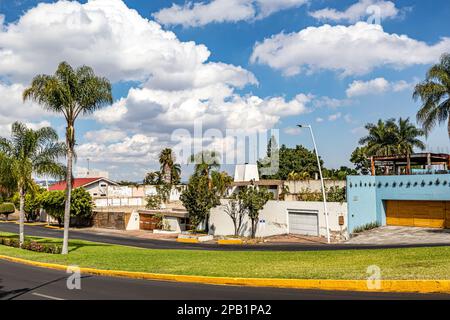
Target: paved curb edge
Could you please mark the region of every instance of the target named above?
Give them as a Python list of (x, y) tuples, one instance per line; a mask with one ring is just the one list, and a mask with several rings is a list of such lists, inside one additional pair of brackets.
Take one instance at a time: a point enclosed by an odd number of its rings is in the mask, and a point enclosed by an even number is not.
[[(381, 289), (368, 289), (366, 280), (340, 280), (292, 279), (248, 278), (215, 277), (205, 276), (175, 275), (112, 270), (106, 270), (90, 268), (80, 268), (81, 273), (93, 274), (102, 276), (119, 277), (138, 279), (170, 281), (196, 283), (220, 285), (231, 285), (261, 287), (269, 287), (322, 290), (345, 291), (380, 292), (419, 293), (450, 293), (450, 280), (381, 280)], [(39, 262), (18, 258), (2, 255), (0, 255), (0, 259), (33, 266), (66, 271), (68, 266), (58, 264)]]

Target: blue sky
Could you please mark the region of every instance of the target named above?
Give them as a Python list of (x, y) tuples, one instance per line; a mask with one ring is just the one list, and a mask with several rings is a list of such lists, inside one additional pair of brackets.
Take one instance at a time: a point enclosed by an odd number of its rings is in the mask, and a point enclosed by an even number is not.
[[(311, 147), (309, 134), (292, 129), (299, 123), (313, 124), (320, 152), (328, 168), (351, 164), (348, 160), (360, 137), (364, 135), (363, 127), (366, 123), (388, 118), (409, 117), (414, 121), (419, 104), (411, 99), (413, 85), (422, 79), (427, 69), (445, 51), (450, 52), (450, 3), (445, 0), (422, 1), (416, 0), (385, 1), (381, 0), (297, 0), (295, 5), (280, 6), (283, 1), (252, 0), (228, 1), (225, 9), (223, 0), (203, 1), (191, 6), (184, 1), (155, 1), (125, 0), (125, 8), (119, 0), (112, 1), (118, 8), (113, 14), (123, 14), (122, 18), (139, 20), (139, 27), (127, 29), (130, 38), (121, 39), (120, 48), (114, 56), (116, 42), (110, 36), (120, 20), (99, 20), (105, 27), (96, 29), (97, 24), (84, 24), (69, 15), (84, 9), (90, 22), (96, 21), (91, 7), (52, 7), (56, 1), (38, 1), (30, 0), (0, 1), (0, 14), (4, 15), (3, 27), (0, 31), (0, 57), (8, 50), (11, 63), (17, 63), (16, 68), (26, 68), (20, 73), (13, 67), (0, 64), (0, 74), (6, 95), (14, 84), (27, 85), (33, 73), (52, 73), (61, 58), (75, 65), (86, 63), (113, 80), (115, 105), (104, 112), (78, 122), (79, 167), (86, 166), (86, 158), (90, 158), (94, 167), (110, 171), (112, 178), (137, 180), (145, 171), (157, 168), (155, 156), (159, 148), (170, 145), (168, 137), (177, 127), (190, 127), (191, 116), (181, 126), (178, 117), (184, 112), (189, 115), (189, 102), (199, 109), (191, 112), (210, 120), (206, 126), (223, 130), (229, 126), (270, 129), (280, 129), (280, 143), (291, 145), (298, 143)], [(4, 135), (12, 118), (36, 125), (51, 124), (63, 135), (64, 121), (52, 115), (22, 112), (7, 114), (7, 109), (0, 109), (3, 114), (0, 120), (0, 133)], [(445, 127), (434, 130), (427, 140), (428, 150), (449, 152), (449, 140)], [(166, 43), (149, 32), (139, 36), (140, 27), (145, 25), (141, 18), (157, 21), (165, 35), (172, 31), (177, 43)], [(161, 64), (150, 59), (130, 58), (132, 52), (125, 50), (134, 46), (151, 57), (153, 48), (164, 53), (164, 59), (183, 54), (178, 61)], [(201, 44), (209, 51), (209, 57), (193, 69), (183, 70), (183, 64), (194, 65), (199, 60), (179, 48), (190, 41), (195, 41), (196, 54), (202, 55)], [(373, 15), (364, 10), (371, 5), (380, 8), (381, 25), (376, 31), (365, 21)], [(197, 80), (190, 83), (186, 74), (182, 78), (187, 84), (178, 89), (180, 73), (200, 72)], [(17, 41), (27, 40), (26, 50), (38, 52), (36, 62)], [(90, 42), (78, 40), (76, 28), (87, 28), (78, 34), (92, 36)], [(91, 0), (101, 12), (108, 4), (106, 0)], [(203, 100), (214, 100), (214, 93), (223, 91), (220, 101), (202, 104)], [(55, 18), (56, 24), (47, 24), (44, 18), (49, 11)], [(200, 71), (207, 63), (216, 63), (217, 70)], [(56, 33), (54, 43), (45, 36), (45, 29)], [(213, 4), (222, 9), (211, 14), (207, 11)], [(33, 36), (30, 25), (36, 26), (42, 33)], [(66, 46), (55, 42), (59, 37), (71, 42)], [(257, 109), (246, 97), (258, 97)], [(93, 58), (96, 54), (108, 56), (104, 65), (101, 58)], [(269, 111), (271, 118), (261, 121), (251, 117), (262, 118)], [(164, 95), (170, 96), (177, 106), (167, 102)], [(48, 7), (34, 8), (41, 2), (49, 3)], [(356, 36), (358, 45), (345, 41)], [(236, 108), (241, 111), (228, 113), (225, 108)], [(130, 9), (137, 9), (138, 16), (128, 14)], [(107, 138), (99, 139), (98, 130)], [(148, 72), (136, 71), (148, 67)], [(275, 111), (277, 103), (281, 103), (280, 109)], [(57, 27), (61, 22), (68, 28)], [(119, 116), (125, 109), (127, 116)], [(164, 72), (153, 72), (162, 67)], [(117, 103), (123, 97), (123, 106)]]

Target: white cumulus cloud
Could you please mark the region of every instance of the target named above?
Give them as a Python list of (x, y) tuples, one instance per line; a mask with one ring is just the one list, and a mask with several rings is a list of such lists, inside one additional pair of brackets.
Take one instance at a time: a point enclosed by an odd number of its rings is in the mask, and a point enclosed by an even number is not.
[(264, 18), (278, 11), (301, 6), (307, 3), (309, 0), (217, 0), (213, 0), (208, 2), (188, 2), (183, 5), (173, 4), (171, 7), (162, 9), (153, 15), (157, 21), (165, 25), (182, 25), (186, 27), (192, 27), (203, 26), (210, 23), (237, 22), (240, 21), (251, 21)]
[(362, 22), (349, 26), (335, 26), (325, 25), (318, 27), (309, 27), (298, 32), (277, 34), (255, 45), (251, 58), (251, 63), (258, 63), (267, 65), (274, 69), (282, 71), (284, 75), (289, 76), (296, 75), (303, 72), (313, 73), (322, 70), (330, 70), (341, 73), (343, 76), (367, 74), (376, 68), (383, 67), (402, 69), (410, 66), (428, 64), (436, 62), (443, 53), (450, 50), (450, 38), (445, 37), (435, 44), (430, 45), (422, 41), (415, 40), (405, 35), (386, 33), (381, 26)]
[(352, 23), (356, 22), (368, 17), (372, 17), (382, 19), (395, 18), (400, 14), (400, 10), (396, 6), (394, 2), (381, 0), (360, 0), (353, 4), (344, 11), (340, 11), (333, 8), (326, 8), (308, 13), (314, 18), (322, 21), (326, 20), (331, 21), (342, 22), (344, 21)]
[(363, 81), (357, 80), (351, 83), (346, 91), (347, 96), (350, 98), (359, 96), (379, 94), (391, 91), (396, 92), (404, 91), (413, 87), (413, 83), (409, 83), (403, 80), (398, 81), (390, 82), (384, 78), (380, 77), (372, 80), (367, 81)]

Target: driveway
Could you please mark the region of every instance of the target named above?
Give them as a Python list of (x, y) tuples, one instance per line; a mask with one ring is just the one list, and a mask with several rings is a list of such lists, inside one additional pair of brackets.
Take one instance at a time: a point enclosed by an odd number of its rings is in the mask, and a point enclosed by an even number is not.
[(427, 244), (450, 244), (450, 230), (427, 228), (407, 227), (385, 226), (360, 233), (358, 236), (356, 236), (345, 243), (352, 244), (388, 245), (404, 245)]

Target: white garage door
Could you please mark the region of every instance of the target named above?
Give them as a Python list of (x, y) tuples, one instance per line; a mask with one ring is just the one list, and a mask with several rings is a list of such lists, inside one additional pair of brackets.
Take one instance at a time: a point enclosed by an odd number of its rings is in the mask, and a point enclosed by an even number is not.
[(294, 234), (302, 235), (317, 236), (319, 235), (318, 220), (318, 211), (293, 211), (289, 210), (289, 233)]

